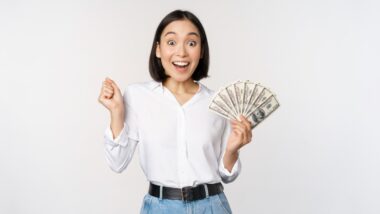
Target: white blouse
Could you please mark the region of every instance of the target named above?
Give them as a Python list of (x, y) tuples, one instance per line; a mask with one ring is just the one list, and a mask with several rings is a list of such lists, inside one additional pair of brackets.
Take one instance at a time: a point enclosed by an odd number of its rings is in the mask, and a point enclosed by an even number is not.
[(208, 106), (214, 92), (198, 81), (199, 89), (193, 97), (181, 106), (171, 92), (159, 82), (153, 81), (129, 84), (124, 92), (123, 97), (126, 110), (124, 128), (114, 140), (110, 127), (107, 127), (104, 135), (106, 160), (112, 170), (119, 173), (126, 169), (132, 158), (136, 147), (139, 151), (140, 164), (147, 180), (157, 185), (180, 188), (187, 186), (194, 186), (205, 183), (214, 183), (222, 181), (226, 183), (234, 181), (241, 171), (241, 163), (239, 158), (230, 173), (224, 166), (223, 159), (228, 138), (231, 130), (229, 121), (208, 110)]

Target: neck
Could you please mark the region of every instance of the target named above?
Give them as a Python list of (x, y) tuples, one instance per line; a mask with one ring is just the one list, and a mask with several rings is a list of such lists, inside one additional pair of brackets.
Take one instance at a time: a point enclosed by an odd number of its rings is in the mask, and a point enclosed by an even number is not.
[(198, 84), (194, 82), (191, 78), (186, 80), (187, 81), (180, 82), (173, 79), (169, 77), (163, 83), (164, 86), (169, 89), (172, 93), (177, 94), (183, 94), (196, 93), (198, 89)]

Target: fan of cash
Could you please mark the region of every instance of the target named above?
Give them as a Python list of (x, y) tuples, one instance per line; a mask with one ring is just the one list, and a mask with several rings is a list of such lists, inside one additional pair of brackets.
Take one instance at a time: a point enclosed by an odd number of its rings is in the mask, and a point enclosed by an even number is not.
[(229, 120), (234, 119), (240, 121), (239, 115), (242, 115), (248, 119), (252, 124), (252, 128), (254, 128), (261, 122), (265, 119), (280, 106), (275, 94), (274, 94), (267, 88), (258, 83), (254, 83), (248, 80), (244, 81), (237, 81), (227, 86), (220, 89), (214, 96), (212, 100), (209, 105), (209, 109), (219, 115)]

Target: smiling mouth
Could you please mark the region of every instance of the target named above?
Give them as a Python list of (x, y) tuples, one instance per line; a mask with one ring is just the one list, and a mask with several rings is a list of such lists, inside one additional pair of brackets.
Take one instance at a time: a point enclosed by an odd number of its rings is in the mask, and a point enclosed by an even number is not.
[(173, 62), (171, 63), (176, 67), (180, 68), (184, 68), (188, 67), (190, 63), (188, 62), (178, 61)]

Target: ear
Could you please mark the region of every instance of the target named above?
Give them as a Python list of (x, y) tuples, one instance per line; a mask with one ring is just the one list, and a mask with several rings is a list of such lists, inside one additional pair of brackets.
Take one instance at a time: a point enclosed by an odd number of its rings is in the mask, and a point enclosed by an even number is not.
[(156, 42), (156, 56), (157, 58), (161, 58), (160, 50), (160, 46), (159, 42)]
[(201, 52), (200, 59), (203, 59), (204, 55), (204, 49), (202, 49)]

